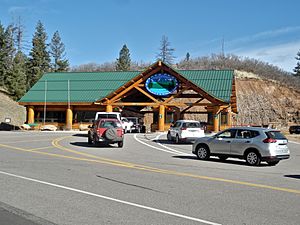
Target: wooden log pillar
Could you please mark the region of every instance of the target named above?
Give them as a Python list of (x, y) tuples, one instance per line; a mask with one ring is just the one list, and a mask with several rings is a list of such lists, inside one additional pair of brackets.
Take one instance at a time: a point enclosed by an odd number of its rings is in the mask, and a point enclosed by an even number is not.
[(27, 123), (29, 124), (33, 124), (34, 122), (34, 112), (35, 114), (34, 110), (34, 106), (28, 106), (27, 109)]
[(213, 131), (215, 132), (219, 132), (219, 106), (214, 106), (213, 115)]
[(162, 132), (164, 131), (165, 119), (165, 107), (164, 105), (160, 105), (159, 107), (159, 111), (158, 126), (158, 130)]
[(66, 130), (72, 130), (72, 129), (73, 113), (72, 108), (67, 108), (66, 111)]
[(107, 105), (106, 108), (106, 112), (112, 112), (113, 110), (112, 105)]
[(228, 127), (232, 127), (232, 113), (230, 107), (227, 112), (227, 123)]

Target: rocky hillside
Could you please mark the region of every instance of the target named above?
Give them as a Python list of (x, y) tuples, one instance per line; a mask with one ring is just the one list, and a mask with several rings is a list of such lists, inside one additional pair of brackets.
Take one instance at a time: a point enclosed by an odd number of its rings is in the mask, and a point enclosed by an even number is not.
[(286, 84), (276, 81), (267, 79), (263, 79), (252, 73), (243, 72), (239, 71), (235, 71), (236, 78), (237, 98), (239, 114), (237, 116), (237, 124), (248, 125), (248, 124), (255, 125), (262, 125), (275, 124), (275, 126), (284, 127), (293, 124), (300, 124), (300, 92), (286, 86)]
[(2, 90), (0, 90), (0, 127), (3, 127), (5, 122), (6, 122), (6, 119), (10, 119), (11, 120), (10, 124), (18, 126), (22, 125), (25, 122), (26, 118), (26, 111), (25, 107), (18, 105), (18, 103), (14, 101)]

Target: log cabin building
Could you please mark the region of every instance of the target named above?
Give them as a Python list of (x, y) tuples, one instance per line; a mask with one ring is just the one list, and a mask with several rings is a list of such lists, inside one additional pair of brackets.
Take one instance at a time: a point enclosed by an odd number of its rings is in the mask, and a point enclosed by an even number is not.
[(27, 107), (27, 124), (34, 124), (38, 127), (45, 124), (52, 124), (63, 130), (77, 129), (82, 125), (90, 124), (94, 118), (95, 113), (99, 111), (120, 111), (123, 116), (136, 116), (142, 118), (148, 131), (164, 131), (168, 129), (171, 123), (179, 119), (194, 119), (208, 123), (207, 129), (215, 132), (232, 126), (232, 118), (237, 112), (235, 81), (234, 72), (230, 70), (176, 70), (162, 62), (158, 61), (143, 71), (136, 71), (120, 72), (116, 71), (108, 72), (77, 72), (47, 73), (19, 100), (19, 104)]

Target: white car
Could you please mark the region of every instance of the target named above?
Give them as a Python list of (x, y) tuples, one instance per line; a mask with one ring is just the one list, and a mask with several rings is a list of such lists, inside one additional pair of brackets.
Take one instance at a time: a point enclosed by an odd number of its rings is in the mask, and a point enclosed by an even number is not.
[(122, 126), (124, 130), (125, 133), (130, 132), (131, 132), (132, 126), (133, 126), (133, 122), (128, 120), (127, 118), (123, 117), (121, 117)]
[(201, 128), (200, 123), (199, 121), (191, 120), (177, 120), (174, 125), (170, 127), (169, 132), (168, 130), (167, 139), (170, 141), (175, 141), (175, 143), (193, 141), (201, 137), (205, 136), (204, 130)]

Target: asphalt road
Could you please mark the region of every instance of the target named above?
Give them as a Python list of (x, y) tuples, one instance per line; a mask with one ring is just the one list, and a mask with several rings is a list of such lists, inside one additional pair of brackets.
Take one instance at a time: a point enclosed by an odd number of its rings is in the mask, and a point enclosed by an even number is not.
[(89, 146), (85, 134), (43, 132), (0, 132), (0, 225), (6, 225), (8, 220), (15, 225), (20, 220), (24, 221), (22, 225), (50, 224), (67, 225), (97, 225), (102, 224), (117, 225), (121, 224), (132, 225), (160, 225), (220, 224), (234, 225), (300, 225), (300, 144), (290, 142), (291, 158), (283, 161), (273, 167), (263, 164), (259, 167), (251, 167), (246, 165), (244, 161), (230, 159), (225, 162), (221, 162), (216, 158), (206, 161), (199, 161), (191, 152), (191, 144), (174, 145), (166, 141), (166, 134), (126, 134), (124, 148), (96, 146)]

